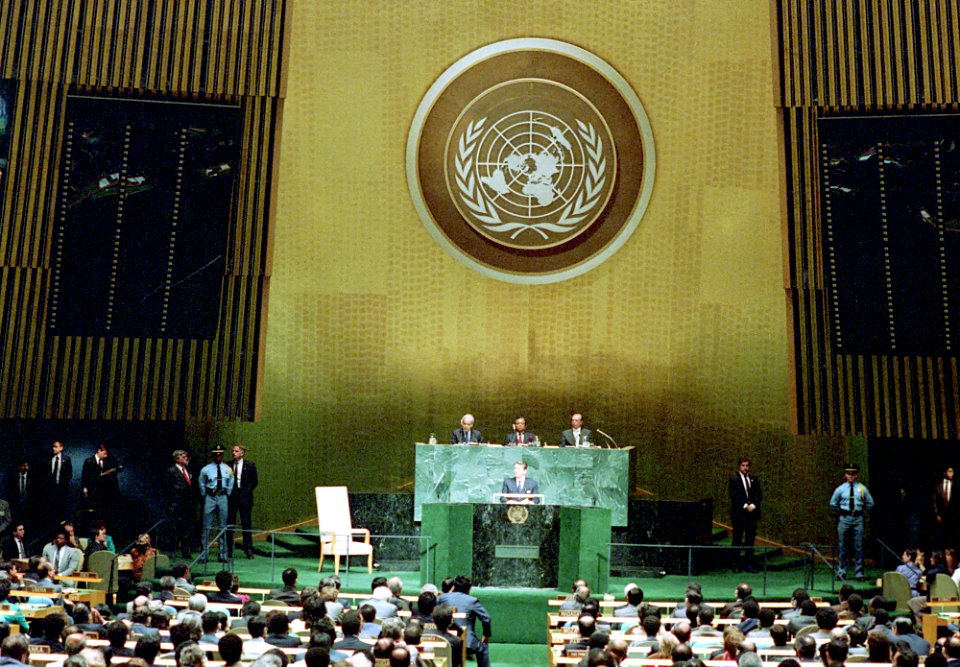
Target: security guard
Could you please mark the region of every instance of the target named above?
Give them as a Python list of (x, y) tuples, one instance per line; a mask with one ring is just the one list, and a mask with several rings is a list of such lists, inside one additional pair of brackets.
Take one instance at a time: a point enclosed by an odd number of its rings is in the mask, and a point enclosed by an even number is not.
[[(215, 517), (221, 530), (227, 526), (228, 510), (228, 498), (232, 490), (234, 482), (234, 476), (230, 467), (223, 463), (224, 449), (217, 447), (211, 451), (213, 461), (202, 468), (199, 477), (200, 492), (203, 499), (203, 535), (200, 562), (207, 562), (210, 536)], [(219, 558), (220, 562), (227, 562), (227, 550), (225, 546), (225, 537), (220, 541)]]
[(836, 488), (831, 497), (830, 506), (838, 514), (838, 560), (836, 568), (837, 577), (841, 580), (845, 579), (847, 562), (850, 556), (847, 542), (852, 541), (857, 581), (865, 580), (863, 542), (865, 513), (873, 507), (874, 501), (867, 487), (857, 481), (860, 469), (857, 463), (845, 465), (845, 482)]

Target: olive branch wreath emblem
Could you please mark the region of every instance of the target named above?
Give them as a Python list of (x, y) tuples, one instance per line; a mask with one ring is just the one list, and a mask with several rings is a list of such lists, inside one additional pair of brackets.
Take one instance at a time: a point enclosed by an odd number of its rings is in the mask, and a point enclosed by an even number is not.
[(548, 232), (567, 232), (582, 221), (599, 202), (606, 180), (602, 138), (592, 125), (576, 119), (579, 137), (585, 142), (587, 161), (584, 186), (578, 195), (563, 208), (558, 219), (552, 222), (526, 223), (514, 220), (503, 220), (494, 205), (487, 200), (474, 172), (475, 150), (482, 134), (486, 117), (470, 122), (458, 142), (458, 148), (455, 160), (455, 179), (462, 201), (485, 230), (496, 233), (514, 232), (509, 237), (514, 239), (524, 232), (530, 230), (538, 233), (545, 239), (549, 239)]

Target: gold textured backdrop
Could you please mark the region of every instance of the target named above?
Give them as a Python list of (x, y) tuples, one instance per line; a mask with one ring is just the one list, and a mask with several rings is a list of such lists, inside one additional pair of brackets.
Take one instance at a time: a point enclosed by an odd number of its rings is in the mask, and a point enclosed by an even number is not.
[[(515, 413), (524, 413), (530, 431), (555, 442), (572, 409), (583, 410), (588, 423), (639, 449), (637, 484), (664, 498), (716, 497), (716, 518), (726, 518), (726, 481), (741, 451), (750, 452), (769, 496), (760, 533), (795, 541), (830, 535), (826, 504), (843, 453), (835, 440), (794, 437), (790, 434), (789, 361), (782, 261), (778, 144), (769, 2), (675, 0), (589, 3), (574, 0), (525, 2), (347, 2), (295, 1), (283, 122), (261, 422), (225, 425), (221, 437), (246, 442), (265, 482), (255, 524), (273, 526), (308, 518), (313, 512), (312, 486), (327, 483), (345, 484), (355, 491), (395, 490), (413, 482), (413, 443), (433, 433), (445, 440), (464, 411), (474, 412), (485, 435), (501, 439)], [(487, 43), (525, 35), (565, 40), (596, 53), (620, 71), (640, 95), (653, 126), (658, 162), (653, 196), (645, 218), (627, 245), (600, 268), (573, 280), (546, 286), (518, 286), (487, 279), (455, 262), (429, 237), (412, 207), (404, 177), (405, 142), (413, 113), (427, 88), (454, 60)]]

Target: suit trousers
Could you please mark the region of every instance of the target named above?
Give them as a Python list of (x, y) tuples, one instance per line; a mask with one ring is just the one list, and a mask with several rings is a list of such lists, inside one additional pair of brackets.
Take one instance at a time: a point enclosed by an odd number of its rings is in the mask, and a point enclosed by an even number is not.
[(755, 540), (757, 528), (757, 521), (750, 515), (741, 515), (732, 516), (732, 546), (736, 549), (735, 554), (735, 558), (740, 559), (740, 547), (746, 547), (744, 557), (744, 562), (748, 565), (752, 564), (753, 552), (752, 548), (755, 544)]
[[(253, 499), (251, 495), (244, 496), (238, 493), (234, 493), (229, 496), (228, 508), (228, 520), (230, 525), (237, 525), (237, 516), (239, 515), (240, 522), (239, 524), (242, 529), (242, 539), (244, 552), (248, 554), (252, 552), (252, 513)], [(228, 555), (232, 557), (234, 545), (234, 539), (232, 529), (228, 535), (227, 546)]]
[[(865, 576), (863, 543), (864, 529), (864, 520), (863, 516), (841, 515), (838, 522), (838, 553), (837, 574), (841, 577), (845, 576), (847, 563), (851, 556), (855, 559), (855, 572), (857, 577)], [(852, 542), (852, 555), (850, 548)]]
[[(228, 501), (227, 496), (223, 495), (217, 496), (207, 495), (204, 497), (202, 529), (201, 560), (207, 560), (208, 554), (210, 535), (215, 519), (220, 529), (227, 527), (228, 509)], [(227, 557), (227, 549), (220, 549), (220, 559), (223, 560)]]

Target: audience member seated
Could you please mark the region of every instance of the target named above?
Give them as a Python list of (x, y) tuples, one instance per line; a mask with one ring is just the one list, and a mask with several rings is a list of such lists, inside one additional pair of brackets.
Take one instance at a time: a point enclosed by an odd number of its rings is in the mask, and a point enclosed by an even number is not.
[(424, 591), (419, 596), (416, 604), (417, 610), (416, 618), (419, 618), (424, 625), (426, 630), (432, 630), (434, 625), (433, 616), (433, 612), (436, 606), (436, 602), (437, 598), (435, 594), (429, 591)]
[(247, 627), (248, 632), (252, 638), (245, 641), (243, 645), (243, 660), (248, 661), (256, 659), (272, 647), (264, 640), (264, 635), (266, 628), (266, 618), (262, 615), (258, 615), (248, 620)]
[(134, 657), (142, 659), (149, 665), (153, 665), (161, 649), (161, 638), (159, 634), (157, 635), (144, 635), (139, 638), (133, 650)]
[(101, 551), (107, 551), (107, 533), (105, 525), (91, 529), (86, 549), (83, 552), (86, 559), (92, 554)]
[(61, 635), (68, 622), (66, 615), (62, 613), (53, 613), (39, 619), (42, 636), (30, 640), (31, 645), (49, 646), (51, 653), (63, 653), (63, 645), (61, 642)]
[(27, 635), (19, 633), (9, 635), (0, 644), (0, 667), (26, 667), (29, 663), (29, 645)]
[(268, 598), (272, 600), (277, 600), (294, 606), (300, 602), (300, 594), (296, 587), (298, 576), (296, 568), (286, 568), (281, 574), (281, 578), (284, 585), (280, 588), (274, 589), (269, 592)]
[(199, 643), (204, 644), (218, 644), (220, 637), (218, 633), (221, 627), (221, 617), (218, 612), (210, 611), (205, 611), (201, 617), (201, 624), (202, 632)]
[(81, 553), (78, 549), (67, 544), (67, 532), (61, 527), (56, 532), (53, 540), (43, 548), (42, 555), (56, 573), (63, 576), (72, 574), (80, 569), (80, 560)]
[(811, 599), (805, 588), (795, 588), (791, 597), (791, 608), (783, 610), (780, 615), (781, 618), (785, 620), (789, 620), (801, 614), (800, 607), (803, 601)]
[(661, 628), (661, 619), (652, 613), (643, 618), (641, 622), (640, 631), (634, 633), (635, 638), (631, 646), (645, 648), (654, 649), (658, 647)]
[(189, 566), (183, 562), (176, 562), (171, 569), (171, 573), (175, 580), (175, 587), (185, 591), (190, 594), (194, 593), (196, 589), (195, 585), (190, 580), (191, 574)]
[(567, 643), (563, 648), (563, 656), (569, 656), (571, 651), (587, 650), (588, 646), (588, 641), (590, 637), (596, 630), (596, 622), (594, 617), (589, 615), (581, 615), (577, 620), (577, 627), (579, 635), (579, 639), (573, 642)]
[(251, 601), (245, 603), (241, 609), (239, 618), (235, 618), (231, 620), (230, 627), (232, 629), (241, 629), (246, 628), (250, 619), (260, 614), (261, 606), (259, 602), (251, 600)]
[(776, 617), (776, 613), (774, 609), (766, 607), (758, 610), (758, 627), (746, 633), (746, 637), (753, 639), (763, 638), (767, 638), (771, 637), (770, 632), (775, 623)]
[(359, 639), (377, 639), (380, 635), (381, 626), (374, 622), (376, 618), (376, 609), (370, 604), (365, 603), (360, 606), (359, 611), (362, 623), (359, 635)]
[(21, 632), (28, 632), (29, 626), (23, 612), (19, 605), (8, 600), (10, 591), (12, 586), (11, 580), (7, 579), (0, 579), (0, 605), (4, 605), (0, 610), (0, 620), (9, 625), (15, 624), (19, 626)]
[(219, 591), (210, 594), (207, 599), (209, 603), (225, 603), (242, 604), (241, 600), (229, 591), (233, 583), (233, 576), (229, 571), (221, 570), (215, 574), (215, 584)]
[(658, 659), (671, 660), (673, 649), (679, 645), (679, 640), (671, 633), (665, 632), (660, 635), (657, 649), (648, 655), (649, 659)]
[(810, 634), (796, 638), (794, 642), (794, 650), (798, 660), (802, 663), (805, 662), (814, 662), (818, 661), (816, 640)]
[(715, 638), (722, 637), (722, 632), (713, 627), (715, 612), (714, 608), (708, 604), (703, 604), (698, 607), (697, 625), (692, 631), (692, 635), (693, 639), (698, 641), (710, 638)]
[(387, 586), (392, 594), (387, 601), (396, 606), (398, 610), (411, 611), (411, 606), (409, 602), (402, 599), (403, 583), (400, 577), (394, 576), (387, 581)]
[(320, 597), (324, 601), (327, 615), (336, 622), (338, 623), (345, 607), (338, 601), (339, 591), (336, 586), (330, 585), (321, 585), (319, 592)]
[(786, 648), (790, 639), (789, 631), (786, 624), (774, 624), (770, 629), (770, 637), (774, 648)]
[(153, 595), (153, 599), (162, 602), (168, 602), (174, 599), (175, 595), (174, 590), (176, 586), (176, 579), (171, 575), (165, 575), (160, 577), (158, 590)]
[(751, 596), (745, 599), (741, 602), (741, 621), (737, 627), (746, 635), (750, 632), (759, 627), (759, 615), (760, 609), (759, 602)]
[(626, 588), (626, 604), (622, 606), (615, 608), (613, 612), (613, 616), (620, 617), (636, 618), (644, 598), (644, 592), (635, 584), (629, 584)]
[(272, 610), (266, 615), (267, 629), (267, 634), (264, 641), (272, 646), (283, 648), (288, 648), (299, 647), (301, 643), (299, 637), (294, 636), (289, 634), (289, 620), (284, 612), (277, 610)]
[(725, 605), (721, 611), (720, 618), (742, 618), (743, 601), (752, 596), (752, 589), (751, 585), (745, 582), (741, 582), (735, 589), (735, 600)]
[(845, 632), (848, 642), (849, 656), (866, 656), (867, 653), (865, 645), (867, 633), (863, 628), (855, 624), (851, 624), (846, 628)]
[(788, 628), (791, 635), (796, 636), (803, 627), (816, 624), (816, 616), (818, 609), (816, 603), (808, 598), (804, 600), (800, 603), (799, 614), (794, 616), (788, 623)]
[(371, 585), (372, 597), (362, 602), (374, 606), (377, 612), (377, 618), (382, 619), (391, 618), (397, 616), (397, 607), (389, 601), (392, 595), (391, 591), (387, 585), (387, 578), (380, 576), (373, 578)]
[(433, 619), (437, 629), (436, 637), (438, 637), (450, 645), (452, 656), (452, 667), (462, 667), (462, 638), (449, 630), (458, 626), (453, 625), (453, 618), (454, 608), (448, 605), (438, 605), (434, 608), (433, 615)]
[(872, 630), (868, 632), (866, 644), (868, 657), (866, 662), (877, 663), (889, 663), (892, 657), (891, 652), (891, 642), (889, 637), (885, 634), (876, 630)]
[(109, 662), (115, 657), (133, 657), (133, 649), (126, 648), (125, 645), (129, 635), (129, 631), (127, 625), (122, 621), (117, 620), (109, 622), (106, 627), (109, 646), (104, 649), (105, 660)]
[(831, 632), (838, 624), (837, 612), (831, 607), (819, 608), (815, 615), (815, 620), (818, 630), (810, 635), (819, 644), (830, 641), (831, 636)]
[(342, 618), (341, 629), (344, 638), (332, 645), (334, 650), (349, 650), (354, 651), (368, 649), (370, 645), (364, 642), (359, 639), (359, 633), (361, 629), (361, 618), (358, 611), (352, 610), (344, 613)]
[(243, 642), (240, 637), (234, 634), (226, 634), (218, 639), (218, 651), (222, 660), (224, 661), (224, 667), (242, 667), (241, 661), (243, 649)]
[(573, 584), (571, 594), (567, 596), (560, 606), (560, 610), (577, 610), (581, 609), (583, 603), (590, 595), (589, 587), (584, 579), (578, 579)]
[(894, 625), (896, 636), (896, 640), (895, 644), (902, 641), (907, 643), (911, 650), (919, 656), (926, 657), (930, 652), (930, 643), (925, 639), (917, 635), (912, 621), (908, 618), (900, 618), (897, 619)]
[(685, 610), (687, 606), (695, 604), (698, 605), (702, 604), (703, 600), (701, 587), (695, 582), (690, 582), (687, 587), (684, 596), (684, 601), (677, 605), (670, 616), (677, 618), (685, 618), (686, 614)]
[(874, 611), (874, 622), (868, 632), (878, 632), (882, 634), (887, 638), (888, 642), (892, 643), (895, 639), (893, 631), (890, 626), (889, 612), (884, 608), (879, 608)]

